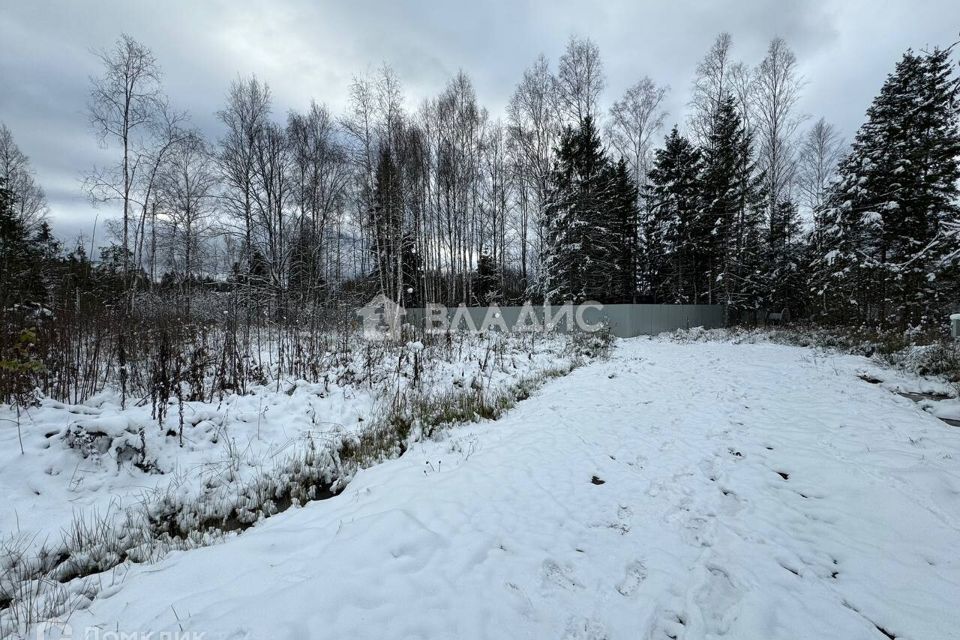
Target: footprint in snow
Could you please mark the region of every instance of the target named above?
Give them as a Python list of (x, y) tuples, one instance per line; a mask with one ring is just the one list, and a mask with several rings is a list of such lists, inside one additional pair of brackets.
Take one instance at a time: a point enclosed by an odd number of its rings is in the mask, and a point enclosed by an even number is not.
[(646, 578), (647, 573), (644, 565), (639, 561), (634, 561), (627, 565), (624, 578), (617, 584), (616, 588), (619, 593), (627, 598), (631, 596), (636, 592), (640, 585)]
[(605, 628), (601, 623), (595, 620), (572, 617), (568, 621), (563, 640), (607, 640), (609, 637)]
[(727, 515), (733, 515), (739, 512), (743, 507), (743, 502), (737, 493), (727, 488), (721, 487), (721, 492), (724, 497), (721, 507), (722, 512)]
[(698, 466), (703, 475), (710, 479), (710, 481), (716, 481), (716, 455), (713, 459), (705, 458), (698, 463)]
[(684, 632), (686, 624), (686, 620), (684, 615), (668, 609), (662, 609), (658, 606), (652, 617), (652, 621), (645, 637), (650, 640), (678, 640)]
[(578, 587), (584, 586), (571, 575), (572, 572), (570, 568), (562, 567), (555, 561), (551, 559), (547, 559), (542, 563), (541, 575), (544, 586), (554, 585), (567, 589)]
[(531, 601), (522, 588), (512, 582), (508, 582), (504, 585), (515, 598), (517, 602), (516, 607), (520, 614), (529, 619), (535, 618), (535, 609)]
[(706, 579), (695, 596), (694, 601), (699, 608), (707, 630), (712, 634), (723, 635), (730, 631), (731, 627), (737, 616), (737, 610), (736, 605), (741, 596), (740, 591), (734, 584), (728, 572), (723, 568), (716, 566), (708, 566)]

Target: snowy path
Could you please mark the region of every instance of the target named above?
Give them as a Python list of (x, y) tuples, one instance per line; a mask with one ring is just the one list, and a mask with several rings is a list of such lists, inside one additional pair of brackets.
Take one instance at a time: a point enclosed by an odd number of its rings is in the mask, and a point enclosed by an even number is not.
[(639, 339), (621, 343), (612, 359), (579, 370), (551, 384), (496, 423), (456, 428), (445, 441), (421, 444), (400, 459), (361, 473), (341, 497), (283, 513), (223, 545), (171, 555), (159, 565), (134, 567), (120, 586), (107, 587), (89, 608), (73, 615), (74, 638), (87, 625), (109, 630), (204, 632), (204, 639), (407, 638), (745, 638), (944, 639), (960, 637), (960, 433), (900, 397), (855, 377), (866, 360), (774, 345), (677, 344)]

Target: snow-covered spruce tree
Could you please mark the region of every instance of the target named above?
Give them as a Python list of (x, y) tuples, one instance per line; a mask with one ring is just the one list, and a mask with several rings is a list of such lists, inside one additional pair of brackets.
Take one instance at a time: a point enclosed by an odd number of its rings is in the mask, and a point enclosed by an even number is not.
[(571, 190), (564, 176), (559, 175), (555, 177), (551, 173), (551, 181), (542, 204), (541, 219), (543, 229), (542, 234), (544, 239), (540, 257), (540, 286), (543, 299), (547, 303), (570, 299), (572, 295), (570, 288), (570, 263), (565, 261), (576, 248), (571, 246), (572, 235), (570, 229), (570, 222), (573, 216), (572, 207)]
[(942, 322), (945, 311), (958, 293), (955, 246), (950, 231), (960, 218), (957, 184), (960, 179), (960, 125), (958, 121), (958, 83), (949, 58), (950, 50), (936, 49), (930, 53), (906, 52), (867, 111), (867, 122), (858, 130), (851, 152), (839, 168), (840, 180), (828, 202), (827, 253), (821, 258), (813, 289), (823, 306), (822, 314), (830, 320), (903, 329)]
[(638, 287), (639, 255), (640, 251), (638, 233), (639, 227), (638, 189), (632, 177), (632, 172), (625, 159), (621, 158), (610, 170), (610, 201), (609, 210), (612, 215), (612, 234), (616, 241), (612, 246), (613, 252), (612, 258), (618, 277), (608, 295), (608, 301), (622, 303), (637, 303)]
[(644, 291), (656, 303), (689, 303), (697, 300), (698, 273), (702, 270), (695, 247), (695, 235), (700, 202), (699, 177), (701, 169), (701, 153), (687, 138), (680, 135), (675, 125), (665, 139), (664, 147), (657, 150), (644, 195), (647, 212), (643, 224), (644, 248), (642, 266)]
[(28, 219), (22, 216), (14, 192), (8, 188), (5, 180), (0, 179), (0, 308), (8, 315), (3, 318), (7, 320), (14, 318), (11, 313), (16, 305), (23, 307), (45, 303), (47, 298), (47, 288), (54, 276), (48, 272), (51, 260), (59, 251), (59, 244), (52, 236), (49, 225), (43, 221), (39, 222), (35, 232), (31, 234), (27, 226)]
[(617, 232), (615, 196), (610, 165), (602, 150), (599, 136), (591, 116), (586, 116), (578, 127), (567, 126), (562, 132), (543, 213), (545, 228), (545, 245), (542, 269), (544, 300), (553, 304), (568, 301), (607, 300), (621, 277), (623, 266), (620, 262), (623, 239)]
[(634, 302), (637, 296), (638, 248), (638, 222), (637, 189), (626, 162), (611, 163), (604, 153), (592, 117), (586, 117), (578, 127), (568, 127), (562, 134), (556, 153), (557, 159), (549, 184), (547, 204), (544, 209), (545, 245), (543, 266), (544, 298), (549, 302), (598, 300), (610, 303)]
[[(7, 186), (6, 180), (0, 178), (0, 284), (5, 294), (20, 276), (21, 263), (25, 257), (23, 251), (27, 236), (26, 231), (19, 217), (15, 214), (13, 193)], [(6, 294), (0, 300), (4, 308), (17, 301)]]
[(805, 285), (808, 274), (808, 257), (805, 251), (807, 245), (798, 208), (793, 201), (786, 199), (779, 202), (770, 224), (765, 264), (763, 269), (768, 287), (767, 296), (768, 306), (775, 310), (789, 309), (792, 318), (803, 313), (805, 301)]
[[(912, 310), (925, 321), (942, 325), (947, 309), (955, 310), (960, 300), (960, 256), (957, 252), (960, 226), (960, 75), (956, 74), (956, 64), (951, 61), (952, 46), (946, 49), (937, 49), (926, 55), (923, 99), (919, 102), (920, 114), (920, 129), (929, 133), (923, 139), (922, 151), (918, 154), (921, 162), (926, 162), (919, 180), (921, 188), (919, 201), (937, 229), (932, 241), (917, 254), (919, 261), (932, 267), (925, 273), (917, 271), (917, 298)], [(924, 293), (925, 288), (931, 292), (928, 299)]]
[(499, 266), (490, 254), (481, 254), (479, 258), (474, 289), (474, 293), (477, 303), (483, 306), (502, 302), (502, 276)]
[[(7, 186), (7, 180), (0, 178), (0, 308), (3, 312), (0, 322), (0, 402), (12, 404), (16, 410), (19, 435), (21, 409), (33, 404), (37, 378), (43, 369), (42, 361), (36, 355), (36, 328), (24, 326), (26, 319), (20, 311), (25, 307), (44, 302), (46, 297), (42, 266), (45, 261), (44, 247), (50, 242), (48, 226), (43, 222), (34, 237), (29, 234), (14, 193)], [(20, 440), (21, 454), (24, 449)]]
[(723, 98), (712, 120), (706, 146), (703, 151), (703, 169), (701, 175), (702, 214), (695, 220), (692, 231), (694, 251), (702, 270), (702, 282), (698, 283), (696, 303), (721, 303), (738, 312), (759, 308), (763, 303), (764, 284), (762, 259), (763, 245), (757, 231), (762, 223), (761, 194), (762, 175), (756, 173), (752, 150), (752, 138), (746, 131), (733, 98), (729, 96)]

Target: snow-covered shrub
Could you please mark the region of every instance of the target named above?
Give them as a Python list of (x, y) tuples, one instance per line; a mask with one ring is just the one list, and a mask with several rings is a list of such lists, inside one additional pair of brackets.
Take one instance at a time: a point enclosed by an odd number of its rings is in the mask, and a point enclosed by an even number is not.
[(573, 344), (576, 351), (579, 355), (590, 358), (607, 356), (614, 341), (614, 337), (610, 330), (609, 326), (605, 326), (597, 331), (588, 333), (577, 333), (573, 334)]
[(953, 382), (960, 382), (960, 345), (955, 341), (943, 341), (924, 345), (909, 345), (891, 353), (883, 354), (884, 360), (893, 365), (921, 376), (942, 376)]
[(44, 548), (39, 552), (30, 552), (30, 542), (20, 535), (0, 541), (0, 636), (5, 637), (16, 632), (25, 637), (31, 626), (41, 621), (52, 619), (71, 608), (71, 597), (66, 587), (56, 580), (43, 574), (55, 563), (55, 559)]

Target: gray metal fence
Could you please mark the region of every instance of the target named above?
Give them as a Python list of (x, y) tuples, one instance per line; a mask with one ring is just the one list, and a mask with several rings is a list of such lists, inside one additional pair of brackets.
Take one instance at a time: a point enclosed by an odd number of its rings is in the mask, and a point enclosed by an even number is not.
[[(720, 305), (666, 305), (644, 304), (612, 304), (599, 306), (585, 306), (573, 312), (574, 317), (578, 314), (584, 323), (592, 325), (600, 323), (609, 326), (611, 333), (619, 337), (634, 337), (696, 327), (711, 328), (723, 327), (725, 323), (724, 307)], [(561, 307), (544, 308), (541, 304), (528, 307), (515, 306), (446, 308), (445, 312), (448, 322), (458, 319), (453, 329), (479, 329), (487, 322), (489, 327), (496, 329), (505, 325), (509, 330), (517, 327), (522, 313), (526, 313), (528, 321), (532, 311), (542, 327), (546, 322), (552, 325), (551, 330), (562, 332), (580, 330), (576, 321), (568, 323), (565, 316), (558, 316), (561, 312)], [(429, 314), (424, 308), (406, 309), (406, 322), (421, 328), (425, 326)], [(519, 326), (530, 327), (528, 322), (520, 322)], [(434, 319), (440, 313), (434, 310)], [(492, 317), (497, 313), (501, 314), (499, 318)]]

